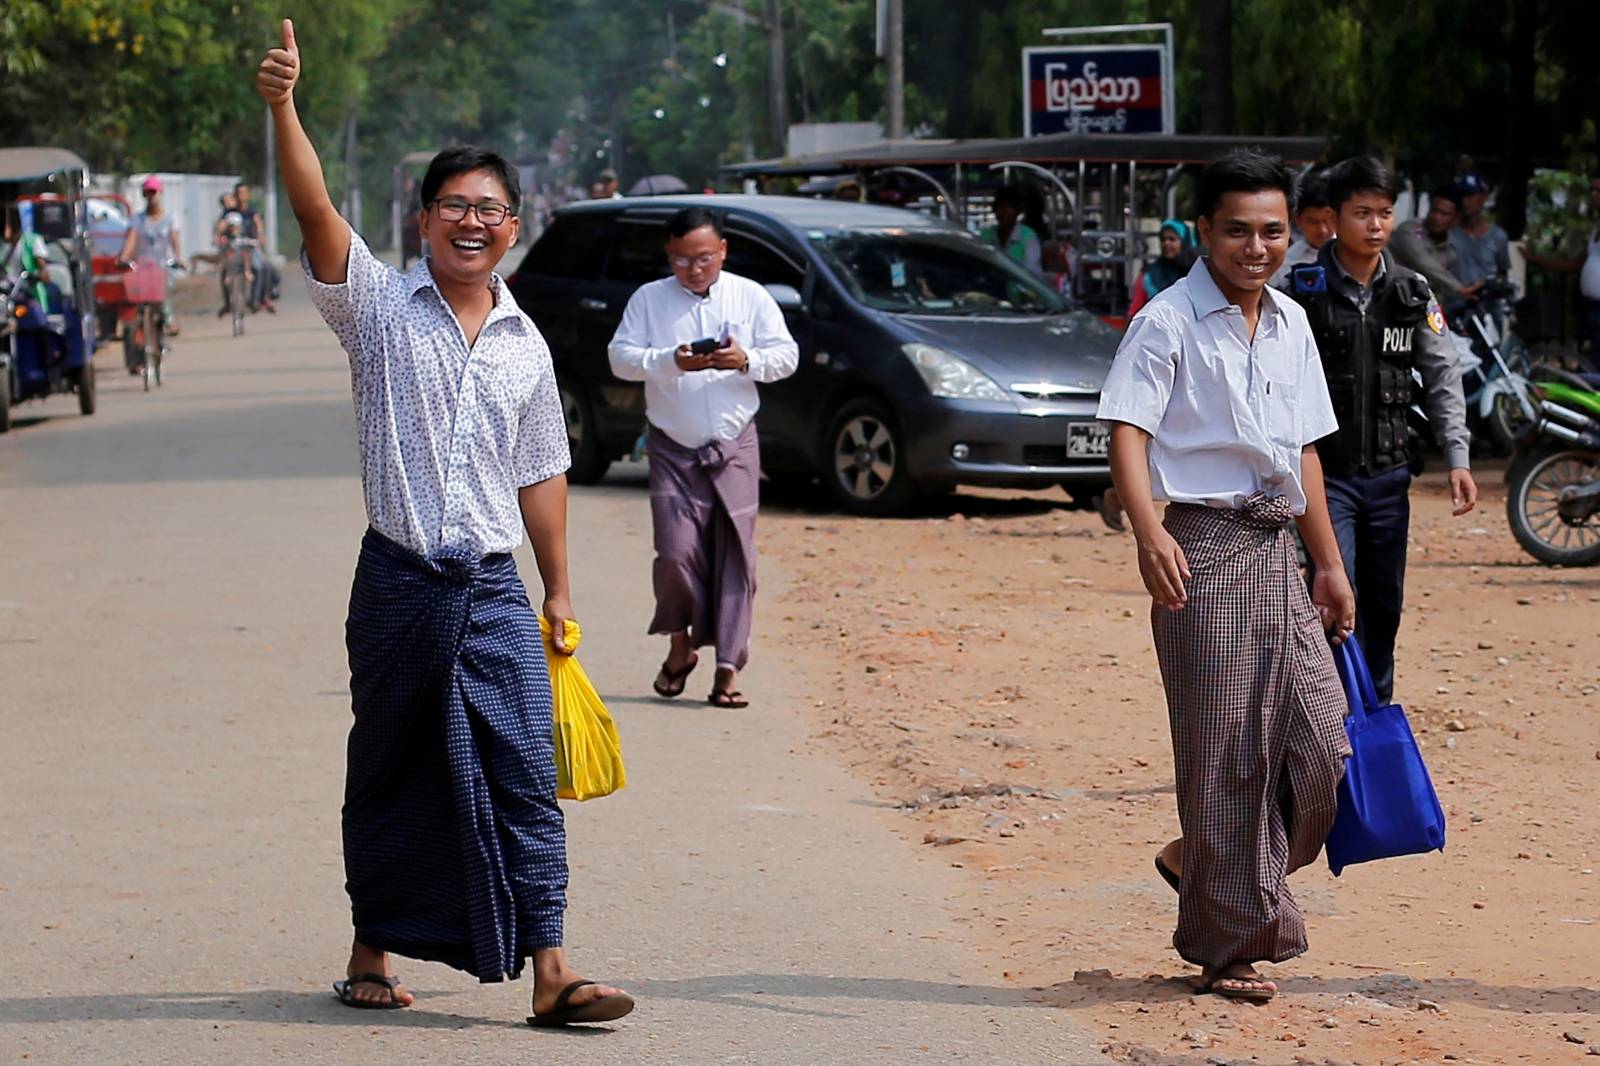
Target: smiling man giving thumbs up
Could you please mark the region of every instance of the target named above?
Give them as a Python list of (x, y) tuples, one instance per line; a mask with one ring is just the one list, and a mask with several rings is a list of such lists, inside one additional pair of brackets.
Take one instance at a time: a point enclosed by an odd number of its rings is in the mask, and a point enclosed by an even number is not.
[(556, 803), (551, 691), (538, 623), (511, 558), (526, 529), (544, 586), (543, 612), (557, 635), (572, 616), (565, 556), (567, 438), (548, 347), (492, 269), (517, 239), (520, 192), (516, 170), (495, 153), (463, 145), (436, 155), (423, 181), (420, 229), (430, 253), (405, 275), (378, 260), (336, 211), (293, 100), (302, 62), (291, 21), (283, 21), (281, 46), (267, 52), (256, 79), (276, 126), (282, 178), (304, 238), (301, 260), (314, 302), (350, 358), (368, 528), (360, 548), (346, 629), (353, 709), (342, 820), (345, 866), (355, 932), (347, 979), (334, 985), (343, 1003), (359, 1008), (401, 1008), (413, 1003), (390, 967), (389, 953), (447, 963), (489, 982), (518, 977), (531, 955), (535, 974), (532, 1025), (611, 1021), (631, 1012), (634, 1000), (616, 989), (586, 981), (568, 966), (561, 946), (568, 870), (562, 812)]

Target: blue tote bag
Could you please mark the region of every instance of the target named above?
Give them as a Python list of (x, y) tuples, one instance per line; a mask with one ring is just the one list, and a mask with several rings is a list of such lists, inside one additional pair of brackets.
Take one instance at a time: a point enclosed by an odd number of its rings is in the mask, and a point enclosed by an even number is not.
[(1336, 818), (1326, 843), (1328, 866), (1337, 877), (1347, 865), (1444, 849), (1446, 820), (1403, 709), (1395, 704), (1380, 706), (1368, 666), (1354, 638), (1349, 638), (1333, 649), (1352, 710), (1345, 724), (1352, 752), (1338, 789)]

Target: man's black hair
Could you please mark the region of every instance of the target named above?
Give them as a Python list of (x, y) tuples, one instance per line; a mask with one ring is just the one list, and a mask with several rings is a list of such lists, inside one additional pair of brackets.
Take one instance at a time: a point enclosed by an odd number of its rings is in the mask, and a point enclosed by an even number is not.
[(1462, 210), (1462, 195), (1453, 184), (1446, 184), (1433, 191), (1431, 195), (1431, 200), (1444, 200), (1454, 205), (1458, 212)]
[(1213, 160), (1202, 170), (1199, 180), (1199, 215), (1210, 219), (1226, 194), (1239, 192), (1282, 191), (1289, 209), (1294, 206), (1294, 178), (1279, 158), (1256, 149), (1236, 148)]
[(1024, 209), (1026, 198), (1021, 187), (1013, 184), (1000, 186), (994, 194), (992, 203), (995, 207), (1006, 203), (1020, 212)]
[(1392, 173), (1377, 159), (1367, 156), (1358, 156), (1343, 161), (1328, 171), (1328, 191), (1330, 204), (1337, 212), (1345, 202), (1362, 192), (1375, 192), (1393, 202), (1398, 198), (1398, 185)]
[(678, 239), (701, 227), (710, 227), (719, 238), (724, 235), (721, 220), (717, 213), (702, 207), (687, 207), (678, 211), (669, 219), (667, 227), (669, 239)]
[(232, 191), (236, 196), (241, 188), (248, 188), (248, 182), (240, 181), (235, 184)]
[(1328, 181), (1325, 173), (1307, 172), (1298, 180), (1294, 202), (1294, 208), (1297, 213), (1308, 209), (1333, 207), (1329, 197)]
[(506, 159), (497, 153), (473, 145), (457, 145), (439, 152), (430, 163), (421, 187), (421, 200), (424, 207), (431, 205), (445, 182), (458, 175), (488, 170), (504, 187), (511, 213), (519, 213), (522, 197), (517, 170), (508, 163)]

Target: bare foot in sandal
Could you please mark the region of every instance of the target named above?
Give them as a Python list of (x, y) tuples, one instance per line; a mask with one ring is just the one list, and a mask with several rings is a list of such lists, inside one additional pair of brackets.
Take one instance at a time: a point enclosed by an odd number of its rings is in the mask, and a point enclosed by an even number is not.
[(342, 1001), (355, 1006), (388, 1007), (407, 1007), (413, 1003), (415, 997), (394, 978), (387, 953), (354, 941), (347, 970), (346, 990), (339, 995)]
[(1231, 999), (1255, 1002), (1265, 1002), (1272, 999), (1278, 991), (1276, 983), (1263, 977), (1252, 964), (1241, 962), (1218, 968), (1206, 968), (1202, 975), (1203, 991), (1212, 993)]
[(731, 709), (739, 709), (748, 706), (748, 699), (736, 688), (737, 670), (720, 665), (717, 669), (712, 690), (708, 697), (708, 704), (717, 707)]
[(654, 693), (664, 698), (674, 698), (682, 694), (689, 676), (698, 664), (698, 657), (693, 651), (686, 633), (675, 633), (670, 635), (670, 645), (669, 652), (653, 684)]
[(608, 985), (586, 980), (570, 967), (561, 948), (548, 948), (535, 952), (533, 963), (535, 977), (532, 1004), (533, 1016), (528, 1019), (530, 1026), (557, 1026), (573, 1023), (613, 1021), (633, 1011), (634, 1001), (627, 993)]

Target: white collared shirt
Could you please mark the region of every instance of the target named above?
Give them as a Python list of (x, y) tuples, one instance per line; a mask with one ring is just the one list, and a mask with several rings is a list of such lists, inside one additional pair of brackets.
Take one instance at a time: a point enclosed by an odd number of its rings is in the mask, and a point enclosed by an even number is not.
[[(633, 294), (608, 349), (611, 369), (618, 378), (645, 383), (646, 414), (649, 422), (683, 447), (698, 448), (713, 440), (734, 441), (754, 417), (760, 405), (755, 384), (778, 381), (792, 374), (798, 365), (798, 348), (773, 297), (758, 283), (723, 270), (705, 298), (694, 295), (671, 276), (643, 285)], [(735, 339), (750, 357), (748, 371), (710, 369), (686, 372), (679, 369), (674, 358), (678, 346), (706, 338)]]
[(352, 232), (346, 283), (332, 286), (316, 281), (303, 251), (302, 262), (312, 299), (350, 358), (366, 510), (370, 524), (385, 536), (423, 556), (473, 559), (514, 550), (524, 538), (517, 490), (563, 473), (570, 464), (566, 431), (550, 354), (541, 335), (496, 274), (489, 279), (496, 301), (470, 350), (456, 316), (436, 287), (426, 258), (404, 274), (374, 257), (361, 237)]
[(1103, 388), (1097, 417), (1104, 421), (1130, 423), (1150, 434), (1149, 465), (1154, 499), (1235, 508), (1256, 491), (1286, 496), (1295, 514), (1305, 513), (1306, 500), (1301, 479), (1301, 448), (1337, 430), (1337, 423), (1312, 332), (1303, 309), (1288, 297), (1264, 288), (1257, 330), (1252, 343), (1241, 308), (1227, 301), (1212, 278), (1206, 258), (1200, 258), (1186, 277), (1148, 302), (1129, 324)]

